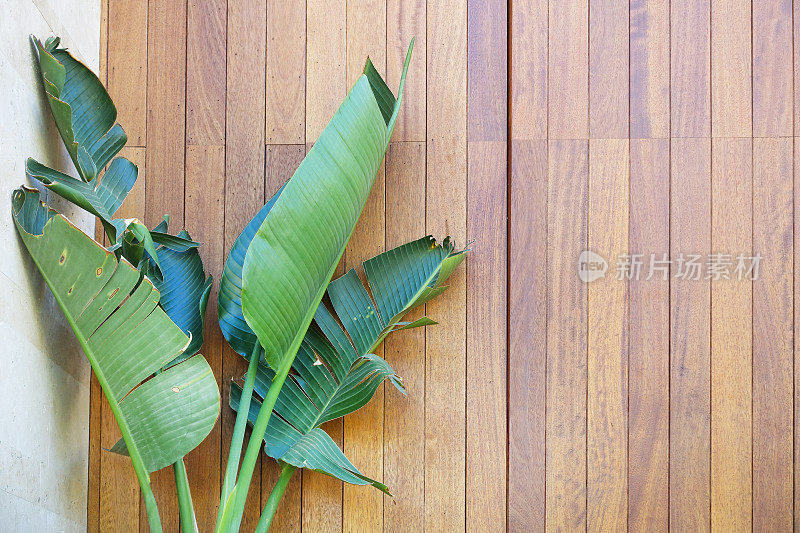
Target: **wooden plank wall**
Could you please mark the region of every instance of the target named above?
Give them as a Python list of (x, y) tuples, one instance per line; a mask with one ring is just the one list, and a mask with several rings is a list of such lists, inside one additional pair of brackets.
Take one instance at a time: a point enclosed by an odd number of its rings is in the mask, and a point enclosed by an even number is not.
[[(800, 8), (789, 0), (305, 0), (104, 0), (102, 72), (130, 139), (126, 154), (139, 165), (142, 178), (124, 208), (126, 216), (142, 216), (152, 225), (168, 212), (175, 230), (184, 225), (200, 241), (207, 268), (218, 279), (226, 252), (246, 222), (300, 163), (369, 57), (396, 88), (406, 47), (416, 37), (403, 111), (365, 212), (344, 255), (343, 268), (426, 233), (474, 244), (467, 265), (455, 274), (447, 295), (428, 304), (426, 312), (440, 325), (394, 335), (380, 351), (405, 379), (409, 395), (382, 388), (368, 407), (325, 428), (364, 473), (387, 481), (394, 499), (308, 471), (294, 477), (274, 524), (278, 531), (363, 531), (716, 530), (792, 530), (800, 493), (794, 490), (800, 451), (795, 337), (800, 331), (793, 291), (800, 270), (794, 250), (800, 236), (795, 200), (800, 181), (795, 169), (798, 79)], [(89, 517), (91, 530), (147, 530), (135, 480), (126, 462), (102, 451), (119, 437), (95, 384), (92, 403)], [(187, 461), (201, 531), (213, 530), (221, 473), (234, 415), (224, 407), (221, 423)], [(758, 280), (681, 279), (692, 254), (761, 256)], [(204, 350), (223, 389), (246, 368), (217, 332), (213, 290)], [(273, 461), (263, 458), (250, 493), (243, 530), (251, 530), (278, 472)], [(173, 483), (168, 471), (152, 476), (167, 532), (179, 529)], [(578, 276), (578, 256), (588, 248), (608, 260), (606, 277), (586, 285)], [(617, 257), (643, 256), (640, 278), (617, 280)], [(651, 258), (661, 269), (647, 279)]]

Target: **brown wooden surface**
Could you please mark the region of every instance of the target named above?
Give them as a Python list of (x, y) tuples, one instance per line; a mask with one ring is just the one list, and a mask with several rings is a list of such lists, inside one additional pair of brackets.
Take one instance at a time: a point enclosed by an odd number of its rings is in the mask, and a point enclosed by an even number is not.
[[(425, 309), (438, 326), (396, 334), (379, 351), (405, 379), (408, 397), (382, 387), (369, 407), (324, 427), (360, 469), (387, 482), (395, 498), (308, 471), (294, 476), (273, 526), (277, 531), (667, 531), (790, 531), (800, 499), (798, 404), (796, 282), (800, 225), (795, 206), (800, 182), (793, 136), (798, 122), (799, 8), (789, 0), (309, 0), (291, 3), (279, 0), (103, 0), (101, 79), (108, 85), (130, 140), (126, 154), (140, 165), (141, 181), (122, 209), (153, 224), (169, 212), (174, 231), (184, 226), (200, 241), (207, 271), (219, 279), (226, 252), (248, 220), (297, 166), (359, 74), (367, 54), (395, 90), (407, 44), (416, 37), (404, 104), (391, 147), (338, 273), (377, 253), (427, 233), (472, 244), (473, 254), (452, 278), (450, 290)], [(119, 431), (93, 383), (90, 451), (89, 530), (132, 531), (148, 529), (129, 464), (101, 450), (115, 443)], [(187, 461), (201, 531), (212, 530), (234, 416), (224, 405), (220, 424)], [(759, 280), (676, 280), (680, 254), (761, 254)], [(216, 324), (216, 288), (207, 315), (205, 352), (227, 398), (229, 381), (244, 374), (244, 360), (226, 347)], [(616, 280), (616, 257), (625, 253), (673, 259), (667, 278)], [(243, 530), (251, 530), (279, 470), (264, 456), (251, 487)], [(179, 528), (171, 471), (152, 476), (167, 532)], [(587, 285), (578, 278), (577, 256), (589, 248), (609, 261), (606, 277)]]

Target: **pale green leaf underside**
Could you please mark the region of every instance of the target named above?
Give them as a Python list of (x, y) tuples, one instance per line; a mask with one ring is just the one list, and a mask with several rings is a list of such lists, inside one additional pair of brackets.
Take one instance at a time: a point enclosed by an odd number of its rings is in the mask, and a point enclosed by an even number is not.
[(126, 443), (132, 455), (140, 456), (147, 471), (151, 472), (173, 463), (197, 446), (212, 429), (219, 411), (219, 392), (210, 367), (201, 355), (171, 368), (151, 379), (147, 379), (182, 352), (188, 342), (187, 336), (172, 322), (159, 305), (159, 294), (150, 281), (124, 260), (120, 260), (74, 226), (65, 218), (41, 204), (37, 190), (20, 189), (14, 192), (13, 204), (14, 219), (21, 237), (79, 340), (113, 409), (119, 407), (118, 425), (131, 437)]

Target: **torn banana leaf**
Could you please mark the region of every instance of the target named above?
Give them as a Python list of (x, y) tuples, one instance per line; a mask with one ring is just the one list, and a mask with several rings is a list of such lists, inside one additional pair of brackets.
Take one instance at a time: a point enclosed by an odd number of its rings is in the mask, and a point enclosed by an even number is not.
[(120, 151), (127, 141), (125, 133), (116, 122), (117, 111), (109, 95), (96, 75), (85, 65), (76, 59), (64, 48), (59, 48), (60, 39), (51, 37), (43, 46), (40, 40), (32, 37), (37, 49), (42, 80), (57, 127), (79, 174), (84, 182), (92, 181), (103, 167)]
[(203, 357), (198, 355), (153, 376), (187, 348), (189, 339), (159, 306), (160, 294), (150, 281), (124, 259), (120, 259), (72, 225), (66, 218), (41, 203), (39, 192), (34, 189), (23, 188), (15, 191), (12, 201), (13, 218), (22, 239), (83, 348), (115, 416), (140, 481), (149, 473), (174, 463), (198, 445), (211, 430), (219, 414), (219, 392), (211, 368)]
[[(327, 291), (334, 311), (320, 304), (292, 365), (292, 372), (281, 390), (265, 435), (266, 451), (273, 458), (301, 468), (313, 468), (353, 484), (371, 484), (386, 492), (385, 486), (362, 475), (347, 459), (320, 427), (323, 423), (346, 415), (364, 406), (372, 397), (380, 384), (387, 379), (403, 393), (402, 382), (385, 360), (373, 353), (390, 332), (434, 324), (427, 316), (408, 323), (401, 320), (408, 312), (442, 293), (447, 288), (445, 281), (465, 257), (465, 250), (456, 251), (448, 238), (439, 246), (432, 237), (428, 236), (390, 250), (364, 262), (364, 270), (375, 304), (354, 269), (331, 282)], [(254, 392), (264, 399), (275, 375), (274, 370), (259, 363)], [(231, 387), (231, 406), (236, 410), (241, 389), (234, 383)], [(248, 414), (251, 424), (257, 415), (260, 403), (255, 397)]]

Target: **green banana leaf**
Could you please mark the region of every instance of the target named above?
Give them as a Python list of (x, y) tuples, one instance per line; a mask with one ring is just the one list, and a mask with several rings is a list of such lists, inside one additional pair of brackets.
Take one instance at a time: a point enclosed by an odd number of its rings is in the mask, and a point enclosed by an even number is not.
[(59, 48), (60, 38), (50, 38), (43, 46), (40, 40), (32, 37), (37, 49), (42, 79), (56, 124), (68, 151), (83, 181), (92, 181), (103, 167), (117, 154), (128, 140), (121, 127), (116, 123), (117, 111), (110, 97), (100, 81), (92, 71), (63, 48)]
[(218, 299), (218, 310), (219, 324), (224, 337), (233, 350), (248, 359), (253, 351), (258, 338), (247, 324), (242, 309), (242, 273), (246, 252), (257, 231), (269, 213), (283, 190), (284, 184), (259, 211), (243, 230), (234, 243), (227, 257), (220, 283)]
[[(406, 57), (397, 100), (370, 62), (296, 171), (278, 196), (247, 248), (243, 264), (241, 300), (244, 318), (264, 348), (265, 361), (275, 369), (290, 363), (299, 347), (361, 213), (388, 145), (401, 104), (405, 77), (413, 44), (413, 40)], [(392, 112), (388, 117), (382, 110), (391, 104)]]
[[(58, 47), (59, 38), (49, 39), (44, 47), (38, 39), (32, 38), (37, 48), (42, 80), (56, 125), (81, 179), (77, 179), (29, 158), (25, 166), (28, 175), (41, 181), (43, 185), (75, 204), (97, 216), (101, 221), (111, 243), (118, 242), (119, 222), (111, 220), (137, 180), (138, 168), (124, 157), (115, 157), (128, 140), (121, 127), (115, 123), (117, 111), (107, 92), (93, 72), (63, 49)], [(104, 173), (103, 170), (113, 157), (113, 161)]]
[[(432, 237), (428, 236), (390, 250), (364, 262), (365, 276), (371, 290), (372, 298), (354, 270), (331, 282), (327, 291), (334, 312), (323, 303), (319, 305), (312, 325), (307, 332), (292, 366), (292, 373), (281, 390), (265, 435), (266, 453), (277, 460), (299, 467), (317, 470), (354, 484), (370, 484), (387, 493), (386, 486), (360, 473), (320, 427), (323, 423), (346, 415), (364, 406), (373, 396), (379, 385), (387, 379), (403, 393), (402, 382), (385, 360), (372, 353), (392, 331), (434, 324), (427, 316), (408, 323), (401, 320), (408, 312), (442, 293), (447, 287), (444, 283), (464, 258), (466, 250), (456, 251), (448, 238), (439, 246)], [(261, 398), (265, 396), (275, 374), (271, 368), (259, 363), (254, 390)], [(230, 406), (238, 410), (241, 388), (234, 383), (231, 387)], [(251, 425), (257, 416), (261, 402), (254, 396), (247, 416)]]
[(153, 283), (161, 295), (160, 304), (169, 317), (191, 339), (186, 349), (174, 360), (169, 364), (175, 364), (197, 353), (203, 344), (203, 333), (206, 308), (213, 280), (212, 276), (206, 277), (201, 257), (188, 232), (182, 230), (176, 237), (165, 233), (160, 233), (169, 244), (162, 244), (157, 250), (160, 263), (161, 278), (154, 278)]
[(198, 355), (152, 376), (185, 350), (190, 340), (158, 305), (160, 295), (151, 282), (125, 260), (120, 259), (75, 227), (65, 218), (40, 202), (39, 191), (22, 187), (12, 197), (12, 212), (18, 232), (71, 326), (86, 354), (114, 413), (139, 477), (174, 463), (198, 445), (212, 429), (219, 413), (219, 392), (211, 368), (203, 357)]

